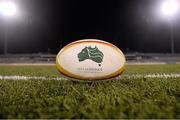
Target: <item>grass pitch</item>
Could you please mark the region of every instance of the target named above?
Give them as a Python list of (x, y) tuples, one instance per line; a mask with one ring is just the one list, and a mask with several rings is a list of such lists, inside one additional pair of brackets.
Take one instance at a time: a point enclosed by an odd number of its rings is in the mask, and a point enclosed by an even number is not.
[[(55, 80), (30, 80), (26, 81), (22, 80), (14, 81), (16, 80), (0, 80), (0, 118), (180, 118), (180, 78), (150, 78), (122, 77), (120, 80), (112, 81), (89, 83), (76, 82), (64, 80), (57, 81)], [(54, 66), (0, 66), (0, 75), (14, 75), (35, 76), (56, 77), (61, 77)], [(146, 75), (149, 74), (180, 74), (180, 65), (130, 65), (126, 67), (126, 72), (121, 76), (136, 74)]]

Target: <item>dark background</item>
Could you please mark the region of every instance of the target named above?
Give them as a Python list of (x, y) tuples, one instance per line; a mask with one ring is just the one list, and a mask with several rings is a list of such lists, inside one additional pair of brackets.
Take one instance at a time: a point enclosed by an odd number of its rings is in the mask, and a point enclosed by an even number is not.
[[(14, 0), (18, 6), (18, 15), (13, 18), (4, 18), (0, 15), (0, 53), (3, 53), (3, 44), (5, 31), (8, 35), (8, 53), (56, 53), (65, 45), (73, 41), (81, 39), (99, 39), (107, 41), (112, 43), (116, 45), (120, 48), (125, 52), (164, 53), (170, 52), (170, 27), (167, 18), (158, 15), (160, 10), (158, 8), (160, 4), (163, 0), (93, 0)], [(180, 28), (180, 18), (177, 14), (177, 17), (173, 19), (174, 25), (175, 49), (176, 53), (180, 52), (180, 36), (179, 32)]]

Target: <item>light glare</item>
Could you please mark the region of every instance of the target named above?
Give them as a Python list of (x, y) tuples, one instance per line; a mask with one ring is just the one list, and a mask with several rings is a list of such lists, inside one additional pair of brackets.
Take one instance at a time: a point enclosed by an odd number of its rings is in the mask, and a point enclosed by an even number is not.
[(3, 15), (8, 16), (14, 16), (16, 13), (16, 8), (15, 4), (9, 1), (4, 1), (0, 3), (0, 11)]
[(177, 0), (166, 0), (162, 6), (162, 12), (163, 14), (168, 16), (173, 15), (177, 12), (179, 7), (179, 2), (178, 4)]

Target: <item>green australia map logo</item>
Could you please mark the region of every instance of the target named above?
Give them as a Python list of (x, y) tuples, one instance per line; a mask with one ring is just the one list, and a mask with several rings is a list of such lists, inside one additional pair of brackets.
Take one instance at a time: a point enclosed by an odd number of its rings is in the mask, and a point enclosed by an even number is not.
[(100, 67), (103, 60), (104, 55), (97, 47), (96, 45), (95, 48), (93, 48), (90, 46), (91, 47), (86, 47), (83, 49), (82, 50), (82, 51), (78, 54), (79, 62), (81, 62), (85, 60), (89, 59), (99, 64)]

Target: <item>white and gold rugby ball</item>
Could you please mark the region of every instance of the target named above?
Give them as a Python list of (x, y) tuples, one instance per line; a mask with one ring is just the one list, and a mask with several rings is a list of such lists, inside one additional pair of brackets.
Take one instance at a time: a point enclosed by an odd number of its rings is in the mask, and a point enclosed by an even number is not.
[(61, 74), (65, 76), (76, 80), (89, 81), (105, 80), (114, 78), (120, 75), (121, 75), (124, 70), (125, 62), (126, 62), (125, 57), (121, 50), (117, 47), (110, 43), (104, 41), (92, 39), (84, 39), (86, 40), (81, 40), (73, 42), (65, 46), (58, 54), (56, 58), (56, 64), (57, 68)]

